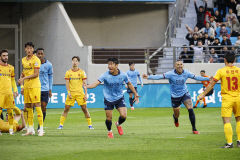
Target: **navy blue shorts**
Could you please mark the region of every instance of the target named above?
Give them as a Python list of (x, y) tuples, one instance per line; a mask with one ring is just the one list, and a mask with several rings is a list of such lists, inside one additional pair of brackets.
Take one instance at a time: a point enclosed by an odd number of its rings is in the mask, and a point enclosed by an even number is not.
[(105, 108), (103, 109), (108, 110), (113, 110), (115, 106), (116, 110), (117, 109), (121, 107), (126, 107), (125, 101), (123, 96), (122, 98), (121, 98), (118, 100), (111, 102), (107, 101), (104, 97), (104, 102)]
[[(133, 93), (129, 87), (127, 90), (127, 93)], [(137, 87), (134, 87), (136, 91), (137, 93)]]
[(191, 97), (189, 93), (185, 93), (182, 97), (179, 97), (175, 98), (171, 97), (172, 107), (175, 108), (179, 107), (180, 105), (186, 101), (186, 100), (191, 99)]
[(49, 91), (41, 91), (41, 102), (45, 102), (48, 103), (49, 99)]

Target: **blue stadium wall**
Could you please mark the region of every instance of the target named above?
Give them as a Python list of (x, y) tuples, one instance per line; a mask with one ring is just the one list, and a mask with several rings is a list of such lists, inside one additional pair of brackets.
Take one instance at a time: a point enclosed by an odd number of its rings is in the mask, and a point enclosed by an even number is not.
[[(138, 91), (140, 98), (140, 103), (135, 105), (137, 108), (148, 107), (171, 107), (171, 104), (169, 84), (146, 84), (143, 88), (140, 86), (138, 86)], [(67, 93), (66, 90), (65, 85), (54, 85), (53, 88), (53, 95), (51, 99), (49, 99), (49, 103), (47, 107), (50, 108), (64, 108), (64, 105)], [(88, 108), (104, 108), (103, 97), (103, 85), (101, 85), (94, 89), (88, 89), (88, 105), (87, 103)], [(215, 88), (215, 91), (213, 95), (206, 98), (206, 100), (208, 107), (220, 107), (221, 105), (220, 84), (216, 84), (214, 90)], [(202, 85), (200, 84), (188, 84), (188, 88), (193, 101), (195, 103), (198, 95), (202, 92)], [(20, 95), (16, 98), (16, 105), (21, 108), (23, 108), (23, 97), (24, 96)], [(128, 95), (125, 88), (124, 89), (124, 92), (125, 100), (128, 107), (129, 105)], [(76, 103), (74, 107), (78, 107)]]

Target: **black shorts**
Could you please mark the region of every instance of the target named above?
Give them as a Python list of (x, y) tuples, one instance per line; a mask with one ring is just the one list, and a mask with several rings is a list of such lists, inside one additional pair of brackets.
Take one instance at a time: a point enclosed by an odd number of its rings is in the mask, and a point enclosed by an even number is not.
[(45, 102), (48, 103), (49, 99), (49, 91), (41, 91), (41, 102)]
[(105, 108), (103, 109), (108, 110), (113, 110), (115, 106), (116, 110), (117, 109), (121, 107), (126, 107), (125, 101), (123, 96), (122, 98), (121, 98), (118, 100), (111, 102), (107, 101), (104, 97), (104, 102)]
[(205, 96), (211, 96), (213, 94), (214, 90), (213, 88), (212, 90), (208, 92)]
[[(127, 93), (133, 93), (129, 87), (127, 90)], [(134, 87), (136, 91), (137, 93), (137, 87)]]
[(175, 108), (179, 107), (180, 105), (186, 101), (186, 100), (191, 99), (191, 97), (189, 93), (185, 93), (182, 97), (179, 97), (175, 98), (171, 97), (172, 107)]

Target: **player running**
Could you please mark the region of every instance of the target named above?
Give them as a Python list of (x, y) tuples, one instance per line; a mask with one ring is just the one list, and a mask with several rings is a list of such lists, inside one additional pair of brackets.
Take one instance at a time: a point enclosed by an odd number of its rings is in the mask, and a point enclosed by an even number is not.
[(117, 58), (110, 58), (106, 61), (108, 62), (108, 68), (110, 70), (106, 72), (101, 75), (95, 83), (88, 85), (87, 84), (87, 88), (94, 88), (98, 86), (99, 84), (104, 83), (104, 88), (103, 88), (105, 111), (106, 115), (106, 119), (105, 123), (108, 131), (108, 138), (114, 138), (113, 133), (111, 128), (112, 126), (112, 112), (114, 108), (115, 107), (118, 111), (120, 115), (118, 120), (115, 124), (118, 130), (119, 135), (123, 135), (123, 130), (121, 126), (122, 123), (124, 123), (127, 117), (127, 112), (126, 105), (124, 100), (123, 89), (124, 81), (128, 86), (128, 88), (130, 88), (134, 95), (134, 101), (138, 102), (139, 98), (137, 93), (134, 87), (128, 79), (127, 75), (118, 69), (118, 66), (119, 62)]
[[(38, 48), (36, 52), (37, 52), (37, 57), (40, 59), (41, 63), (39, 74), (39, 76), (41, 84), (41, 107), (43, 114), (43, 122), (44, 122), (46, 115), (46, 108), (48, 103), (49, 97), (53, 96), (52, 95), (52, 91), (53, 77), (53, 68), (51, 62), (46, 59), (45, 56), (44, 49), (42, 48)], [(39, 130), (39, 125), (38, 128)]]
[(175, 64), (175, 69), (171, 71), (165, 73), (161, 75), (151, 75), (149, 76), (145, 74), (143, 74), (143, 78), (145, 79), (154, 80), (164, 79), (168, 79), (170, 84), (171, 99), (174, 115), (173, 113), (174, 122), (176, 127), (179, 127), (179, 122), (178, 120), (180, 112), (180, 105), (183, 103), (188, 110), (189, 114), (189, 117), (192, 127), (193, 134), (199, 134), (199, 133), (196, 128), (195, 123), (195, 113), (194, 115), (192, 100), (187, 88), (186, 81), (189, 78), (194, 79), (200, 81), (205, 81), (210, 79), (208, 77), (204, 77), (196, 76), (192, 73), (188, 71), (183, 69), (183, 63), (181, 60), (177, 60)]
[[(142, 87), (143, 87), (143, 84), (139, 71), (138, 72), (135, 68), (135, 63), (133, 62), (129, 62), (129, 68), (130, 68), (126, 73), (128, 77), (130, 82), (131, 82), (134, 87), (137, 93), (137, 80), (138, 78), (140, 82)], [(133, 93), (130, 88), (127, 88), (127, 93), (129, 93), (129, 101), (131, 108), (131, 110), (134, 110), (134, 105), (133, 107), (134, 102)]]
[[(38, 134), (38, 136), (42, 136), (44, 135), (43, 128), (43, 114), (41, 108), (41, 102), (40, 104), (41, 98), (41, 84), (39, 78), (39, 71), (41, 64), (41, 62), (38, 57), (33, 54), (34, 48), (34, 46), (32, 42), (27, 42), (25, 45), (25, 51), (27, 55), (27, 56), (22, 59), (22, 63), (23, 69), (20, 79), (18, 81), (21, 86), (21, 92), (24, 96), (24, 102), (26, 111), (27, 109), (27, 114), (28, 124), (29, 126), (26, 134), (23, 134), (23, 136), (32, 135), (34, 135), (34, 130), (33, 125), (34, 127), (33, 116), (33, 107), (34, 105), (37, 112), (37, 117), (40, 128)], [(23, 85), (24, 82), (24, 87)]]
[(198, 96), (199, 100), (203, 99), (205, 95), (212, 90), (215, 84), (220, 80), (221, 80), (221, 92), (222, 100), (221, 115), (223, 120), (224, 126), (224, 131), (227, 143), (221, 148), (233, 148), (233, 144), (232, 139), (233, 133), (232, 129), (231, 122), (232, 113), (234, 113), (236, 122), (237, 143), (237, 147), (240, 147), (240, 86), (239, 88), (240, 80), (240, 68), (236, 67), (233, 63), (235, 62), (236, 58), (235, 54), (231, 52), (227, 52), (224, 56), (224, 59), (225, 67), (218, 69), (213, 79), (203, 93)]
[[(14, 99), (18, 94), (17, 88), (15, 80), (14, 66), (8, 64), (8, 50), (2, 50), (0, 53), (0, 94), (0, 107), (6, 109), (7, 109), (9, 125), (9, 129), (8, 131), (10, 135), (12, 135), (14, 134), (13, 123), (13, 109), (15, 105), (15, 103)], [(1, 108), (0, 112), (2, 113), (2, 109)]]
[[(210, 81), (203, 81), (201, 82), (203, 85), (203, 92), (205, 90), (208, 85), (209, 85)], [(200, 73), (201, 76), (204, 77), (209, 77), (205, 74), (205, 70), (201, 70)], [(213, 94), (214, 90), (213, 88), (206, 96), (211, 96)], [(203, 100), (204, 104), (203, 108), (206, 108), (207, 106), (206, 101), (204, 96)], [(197, 108), (197, 106), (200, 101), (201, 100), (197, 100), (197, 101), (194, 107), (192, 108)]]
[[(68, 70), (65, 75), (66, 85), (67, 91), (68, 93), (65, 104), (65, 108), (60, 118), (60, 124), (58, 128), (56, 129), (63, 129), (64, 122), (66, 119), (71, 106), (74, 106), (75, 101), (77, 101), (78, 105), (81, 106), (82, 110), (85, 115), (85, 117), (87, 120), (89, 129), (93, 129), (91, 118), (87, 108), (87, 101), (86, 103), (87, 97), (87, 90), (86, 86), (87, 82), (86, 81), (87, 77), (85, 72), (81, 69), (78, 66), (80, 62), (80, 58), (78, 56), (74, 56), (73, 58), (72, 56), (72, 69)], [(83, 90), (84, 87), (84, 92)]]

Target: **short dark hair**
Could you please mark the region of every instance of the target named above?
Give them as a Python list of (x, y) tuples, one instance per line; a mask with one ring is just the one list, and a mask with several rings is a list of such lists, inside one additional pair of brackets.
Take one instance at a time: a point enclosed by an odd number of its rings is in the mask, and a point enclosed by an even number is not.
[(44, 52), (44, 48), (37, 48), (36, 52), (40, 51), (38, 50), (43, 50)]
[(199, 71), (205, 73), (205, 70), (204, 70)]
[(107, 62), (112, 62), (116, 64), (119, 64), (119, 60), (118, 59), (114, 57), (111, 57), (107, 59)]
[(79, 63), (80, 61), (80, 57), (78, 56), (73, 56), (72, 59), (72, 61), (75, 57), (78, 61)]
[(136, 64), (132, 61), (130, 61), (129, 64), (130, 67), (132, 64)]
[(204, 7), (203, 6), (199, 6), (199, 10), (201, 7), (203, 10)]
[(30, 46), (34, 48), (34, 44), (32, 42), (28, 42), (25, 44), (25, 48), (28, 46)]
[(4, 52), (8, 53), (8, 50), (6, 49), (4, 49), (0, 51), (0, 55), (1, 57), (2, 53), (6, 53)]
[(224, 54), (224, 57), (228, 63), (234, 63), (236, 56), (235, 58), (235, 53), (231, 52), (228, 52)]

